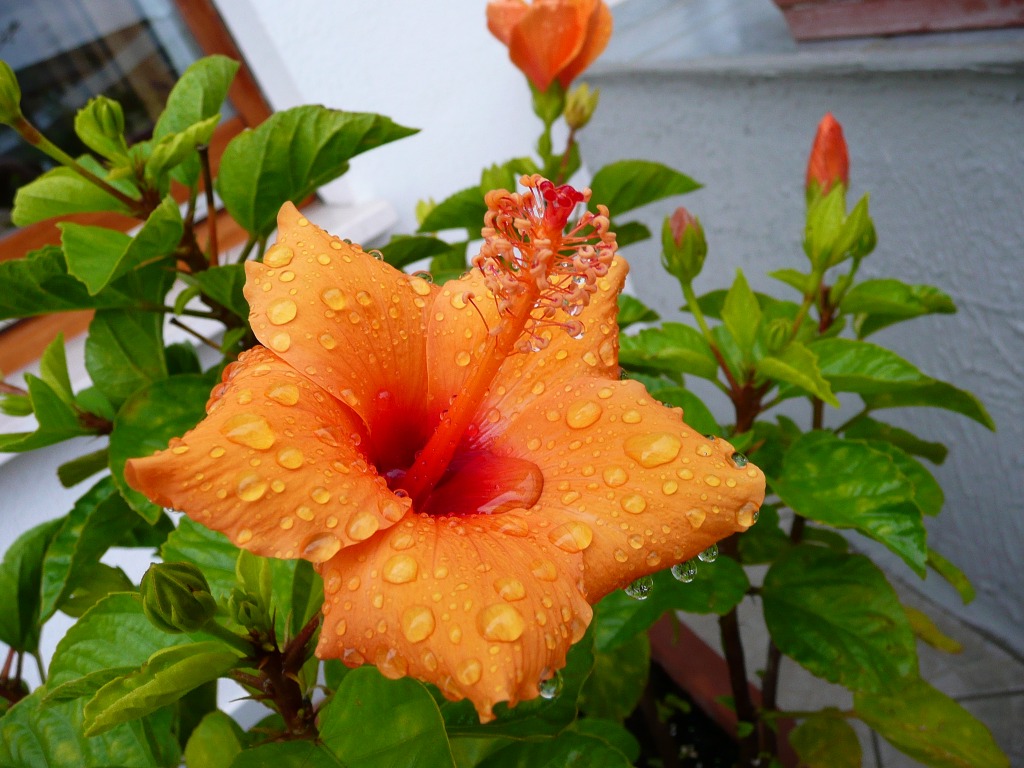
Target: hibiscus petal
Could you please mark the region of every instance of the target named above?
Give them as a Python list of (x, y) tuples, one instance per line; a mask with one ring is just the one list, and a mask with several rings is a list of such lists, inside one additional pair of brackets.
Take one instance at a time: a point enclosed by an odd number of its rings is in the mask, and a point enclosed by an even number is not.
[(487, 5), (486, 12), (488, 29), (495, 37), (507, 46), (509, 44), (513, 28), (520, 21), (527, 11), (528, 5), (522, 0), (494, 0)]
[(266, 349), (256, 346), (229, 367), (207, 406), (208, 416), (194, 429), (152, 457), (129, 460), (126, 470), (127, 482), (163, 506), (183, 510), (202, 524), (227, 534), (233, 542), (260, 555), (287, 558), (301, 557), (318, 563), (396, 523), (408, 510), (410, 501), (394, 496), (356, 446), (364, 439), (364, 427), (354, 413)]
[(556, 75), (562, 88), (567, 88), (593, 61), (597, 59), (607, 46), (613, 30), (613, 18), (610, 10), (603, 0), (599, 0), (590, 15), (583, 45), (575, 57)]
[[(423, 423), (421, 401), (426, 387), (425, 320), (438, 288), (420, 278), (405, 274), (311, 224), (290, 203), (281, 208), (277, 243), (267, 251), (263, 263), (248, 262), (245, 295), (251, 306), (250, 321), (257, 338), (296, 369), (354, 409), (367, 425), (373, 444), (367, 447), (371, 460), (379, 466), (399, 466), (411, 462), (411, 456), (397, 455), (409, 446), (422, 443), (433, 425)], [(381, 439), (401, 431), (409, 439), (382, 444)]]
[(544, 474), (544, 488), (535, 508), (551, 524), (547, 534), (558, 547), (583, 553), (585, 590), (591, 603), (640, 576), (692, 558), (718, 540), (751, 526), (765, 493), (764, 473), (738, 456), (727, 440), (702, 437), (682, 422), (682, 409), (665, 407), (652, 398), (638, 382), (584, 378), (550, 391), (495, 438), (489, 447), (495, 453), (530, 459)]
[(361, 545), (346, 549), (320, 567), (325, 587), (324, 622), (317, 652), (322, 658), (338, 657), (351, 666), (373, 662), (387, 677), (411, 676), (434, 683), (449, 699), (471, 698), (483, 722), (492, 718), (492, 706), (500, 701), (516, 702), (538, 696), (538, 683), (564, 665), (568, 647), (583, 636), (593, 612), (580, 591), (581, 557), (554, 547), (544, 535), (531, 533), (524, 518), (514, 511), (505, 514), (464, 518), (411, 515), (397, 525)]
[(564, 2), (534, 2), (513, 29), (509, 41), (509, 51), (511, 60), (528, 78), (539, 91), (546, 91), (557, 74), (576, 57), (583, 46), (589, 18), (594, 0), (568, 0)]
[[(479, 412), (474, 443), (488, 443), (492, 435), (505, 431), (508, 423), (545, 393), (581, 376), (619, 378), (618, 352), (617, 299), (629, 268), (624, 259), (616, 258), (609, 267), (608, 274), (597, 282), (598, 290), (576, 319), (583, 323), (584, 333), (576, 339), (559, 327), (544, 328), (539, 334), (547, 341), (547, 346), (534, 352), (513, 354), (504, 362)], [(435, 302), (428, 324), (427, 358), (430, 369), (429, 389), (432, 412), (437, 413), (459, 392), (483, 353), (489, 330), (497, 325), (498, 317), (494, 301), (479, 270), (474, 269), (465, 277), (444, 284)], [(560, 311), (553, 320), (563, 323), (573, 319)], [(471, 303), (466, 300), (467, 294), (475, 297)]]

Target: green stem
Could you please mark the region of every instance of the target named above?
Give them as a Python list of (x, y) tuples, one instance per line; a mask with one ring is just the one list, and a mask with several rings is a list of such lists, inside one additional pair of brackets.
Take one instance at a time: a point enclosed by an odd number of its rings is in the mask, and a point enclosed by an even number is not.
[(245, 262), (248, 258), (256, 244), (257, 240), (255, 236), (250, 235), (243, 248), (237, 261), (240, 264)]
[(560, 185), (566, 182), (566, 172), (568, 167), (572, 149), (575, 143), (576, 128), (570, 128), (565, 150), (562, 155), (557, 176), (554, 180), (555, 185)]
[(250, 640), (235, 633), (220, 624), (215, 620), (211, 619), (208, 623), (203, 626), (201, 631), (223, 641), (230, 646), (242, 652), (247, 658), (253, 656), (255, 650)]
[(688, 309), (694, 317), (703, 335), (708, 343), (714, 348), (716, 347), (714, 340), (700, 307), (696, 295), (690, 282), (681, 283), (684, 296)]
[(221, 347), (213, 341), (199, 333), (185, 324), (179, 321), (176, 317), (172, 317), (169, 321), (170, 324), (180, 328), (191, 335), (196, 339), (219, 352)]
[(41, 683), (45, 684), (47, 678), (46, 671), (41, 657), (37, 652), (32, 654), (33, 657), (36, 663), (37, 671), (40, 677)]
[(210, 267), (218, 266), (218, 247), (216, 217), (216, 209), (214, 200), (213, 183), (209, 154), (209, 147), (205, 145), (198, 148), (202, 171), (203, 182), (207, 206), (207, 221), (209, 232), (208, 246), (209, 250), (209, 263)]
[(823, 271), (815, 270), (812, 274), (814, 289), (804, 295), (803, 300), (794, 319), (790, 337), (790, 339), (795, 338), (812, 305), (814, 304), (820, 293), (824, 276)]

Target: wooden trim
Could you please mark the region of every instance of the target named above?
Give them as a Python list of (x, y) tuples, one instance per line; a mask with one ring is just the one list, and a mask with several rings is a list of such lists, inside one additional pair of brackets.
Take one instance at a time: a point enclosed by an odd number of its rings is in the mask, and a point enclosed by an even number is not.
[(809, 40), (884, 35), (926, 33), (1024, 26), (1024, 0), (974, 0), (967, 2), (960, 0), (774, 0), (781, 10), (796, 40)]

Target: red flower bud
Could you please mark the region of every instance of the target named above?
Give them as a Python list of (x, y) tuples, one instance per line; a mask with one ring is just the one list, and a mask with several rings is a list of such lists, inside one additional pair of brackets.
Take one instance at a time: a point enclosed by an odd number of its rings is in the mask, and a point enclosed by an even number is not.
[(838, 183), (848, 187), (849, 179), (849, 162), (847, 148), (840, 123), (830, 113), (826, 113), (819, 124), (811, 152), (806, 175), (806, 191), (817, 190), (821, 195), (825, 195)]

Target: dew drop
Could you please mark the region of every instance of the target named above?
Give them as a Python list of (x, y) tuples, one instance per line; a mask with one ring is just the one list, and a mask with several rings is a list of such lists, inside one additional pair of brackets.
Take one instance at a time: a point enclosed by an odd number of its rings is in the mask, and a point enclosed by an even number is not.
[(291, 299), (285, 298), (275, 300), (269, 304), (266, 311), (266, 315), (270, 323), (274, 325), (283, 325), (290, 322), (296, 317), (297, 311), (297, 304)]
[(705, 476), (704, 481), (708, 486), (715, 487), (719, 486), (721, 483), (721, 479), (715, 475), (711, 474)]
[(699, 560), (706, 563), (713, 563), (719, 556), (719, 549), (716, 543), (701, 552), (698, 556)]
[(390, 541), (390, 546), (397, 551), (404, 551), (412, 548), (415, 544), (415, 538), (413, 535), (406, 532), (402, 532), (394, 536)]
[(593, 538), (593, 531), (589, 526), (582, 522), (574, 520), (562, 524), (551, 530), (548, 534), (549, 540), (558, 548), (569, 553), (581, 552), (591, 545)]
[(521, 581), (511, 577), (504, 577), (497, 579), (494, 583), (494, 588), (501, 597), (507, 601), (512, 602), (518, 601), (524, 599), (526, 594), (525, 588)]
[(697, 572), (697, 564), (693, 559), (674, 565), (671, 569), (671, 575), (678, 581), (685, 583), (690, 583), (695, 579)]
[(282, 353), (287, 352), (291, 345), (291, 338), (289, 334), (285, 332), (280, 332), (273, 335), (270, 340), (270, 347), (277, 352)]
[(735, 452), (731, 455), (731, 459), (737, 468), (743, 468), (747, 466), (749, 462), (745, 455), (739, 452)]
[(209, 455), (213, 459), (219, 458), (225, 455), (226, 451), (222, 446), (216, 446), (210, 450)]
[(582, 358), (586, 364), (592, 367), (597, 365), (598, 361), (597, 356), (591, 351), (587, 351), (582, 357)]
[(630, 547), (636, 550), (638, 550), (642, 548), (644, 544), (644, 537), (639, 534), (632, 534), (628, 537), (627, 541)]
[(405, 676), (408, 672), (408, 661), (403, 657), (393, 648), (381, 648), (378, 652), (375, 662), (379, 671), (384, 677), (394, 680)]
[(269, 389), (266, 394), (268, 398), (282, 405), (289, 406), (295, 405), (298, 402), (300, 393), (298, 387), (292, 384), (282, 384)]
[(616, 549), (614, 552), (614, 557), (616, 561), (620, 563), (624, 563), (628, 561), (629, 557), (625, 551), (621, 549)]
[(520, 638), (525, 628), (525, 622), (521, 614), (513, 607), (504, 603), (491, 604), (477, 614), (477, 627), (482, 637), (487, 640), (503, 642), (514, 642)]
[(310, 538), (303, 544), (302, 553), (302, 557), (315, 563), (324, 562), (334, 556), (341, 548), (342, 541), (335, 535), (331, 533), (320, 533)]
[(301, 519), (308, 522), (314, 520), (314, 512), (309, 507), (305, 506), (301, 506), (296, 509), (296, 515)]
[(414, 643), (421, 642), (426, 639), (434, 632), (436, 625), (435, 617), (431, 609), (425, 606), (411, 606), (404, 611), (401, 618), (401, 626), (403, 634), (409, 642)]
[(244, 501), (253, 502), (258, 500), (263, 497), (268, 487), (268, 482), (254, 472), (241, 477), (237, 483), (236, 490), (238, 497)]
[(372, 304), (373, 300), (371, 296), (365, 291), (359, 291), (356, 295), (356, 301), (362, 306), (368, 306)]
[(237, 536), (236, 541), (237, 545), (243, 545), (249, 542), (253, 537), (253, 533), (251, 529), (245, 528), (240, 531)]
[(410, 285), (414, 292), (420, 296), (428, 296), (430, 293), (430, 284), (421, 278), (419, 277), (412, 277), (409, 281)]
[(697, 508), (692, 508), (685, 513), (686, 516), (691, 525), (695, 529), (700, 529), (706, 518), (706, 513), (704, 510)]
[(505, 514), (504, 519), (499, 528), (500, 532), (506, 535), (521, 538), (529, 535), (529, 527), (524, 519), (516, 517), (509, 517)]
[(343, 619), (339, 619), (335, 625), (335, 636), (342, 636), (346, 633), (347, 629), (347, 622)]
[(348, 303), (347, 298), (341, 289), (335, 287), (331, 287), (323, 290), (320, 295), (322, 301), (331, 309), (337, 311), (345, 309)]
[(386, 581), (393, 584), (402, 584), (411, 582), (415, 580), (418, 574), (418, 563), (412, 556), (404, 555), (396, 555), (387, 560), (382, 567), (382, 578)]
[(476, 684), (481, 679), (482, 671), (482, 665), (477, 659), (467, 659), (458, 666), (456, 671), (456, 675), (459, 681), (464, 685), (470, 686)]
[(310, 496), (317, 504), (326, 504), (330, 499), (330, 492), (325, 488), (318, 486), (311, 491)]
[(294, 470), (302, 466), (304, 462), (304, 456), (301, 450), (293, 447), (287, 447), (278, 452), (277, 457), (277, 461), (283, 468)]
[(362, 541), (369, 538), (379, 529), (379, 521), (376, 516), (366, 511), (360, 511), (353, 515), (346, 527), (346, 532), (350, 538), (356, 541)]
[(266, 266), (273, 268), (278, 268), (286, 266), (291, 263), (294, 257), (294, 253), (291, 248), (280, 244), (275, 244), (266, 251), (264, 255), (263, 262)]
[(538, 687), (539, 696), (544, 699), (551, 700), (557, 697), (563, 689), (564, 685), (563, 678), (560, 672), (556, 671), (548, 677), (540, 681)]
[(333, 335), (328, 332), (324, 332), (318, 336), (318, 340), (322, 347), (328, 350), (334, 349), (337, 345), (337, 341)]
[(747, 502), (741, 506), (737, 513), (737, 523), (742, 526), (749, 527), (756, 523), (759, 515), (759, 511), (757, 506), (751, 502)]
[(644, 600), (649, 597), (653, 588), (653, 579), (650, 575), (639, 577), (627, 586), (624, 590), (627, 595), (632, 598), (638, 600)]
[(621, 417), (623, 422), (629, 424), (634, 424), (639, 423), (642, 419), (641, 414), (636, 409), (632, 409), (625, 412)]
[(602, 407), (595, 402), (588, 400), (578, 400), (570, 405), (566, 412), (566, 422), (571, 428), (578, 429), (584, 429), (596, 423), (602, 414)]
[(460, 367), (464, 367), (468, 366), (471, 361), (471, 354), (463, 349), (456, 354), (455, 359), (455, 363)]
[(662, 489), (663, 494), (669, 496), (673, 495), (677, 492), (678, 488), (678, 483), (673, 480), (663, 482)]
[(535, 560), (530, 564), (531, 573), (537, 578), (544, 581), (553, 582), (557, 580), (557, 571), (554, 564), (550, 561), (546, 560)]
[(678, 455), (682, 446), (680, 439), (671, 433), (652, 433), (643, 435), (635, 435), (627, 439), (624, 444), (624, 451), (632, 459), (645, 468), (651, 468), (665, 464), (674, 460)]
[(628, 475), (622, 467), (615, 465), (610, 465), (603, 470), (602, 476), (606, 485), (613, 488), (623, 486), (628, 480)]
[(632, 514), (640, 514), (646, 509), (647, 503), (643, 496), (636, 494), (631, 494), (623, 497), (620, 501), (620, 504), (625, 511)]
[(606, 338), (599, 347), (598, 352), (602, 362), (608, 366), (615, 366), (617, 363), (616, 344), (613, 338)]
[(258, 414), (246, 413), (240, 413), (229, 418), (220, 427), (221, 434), (227, 439), (235, 444), (259, 450), (266, 450), (272, 447), (275, 441), (275, 435), (266, 419)]

